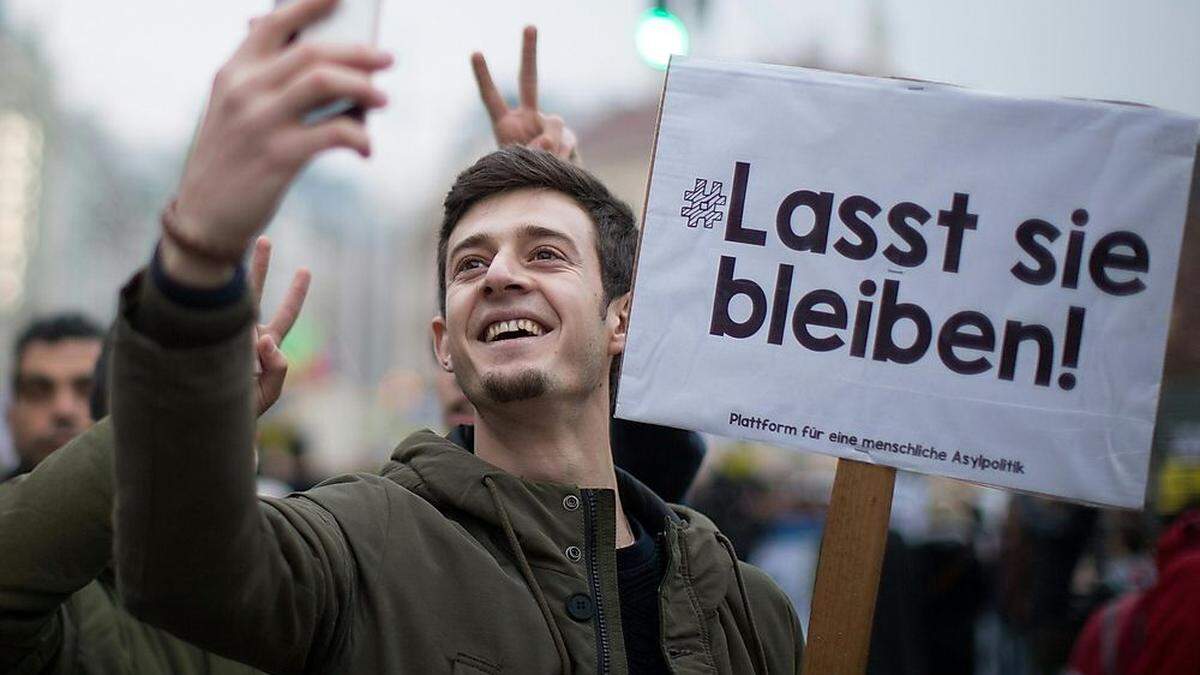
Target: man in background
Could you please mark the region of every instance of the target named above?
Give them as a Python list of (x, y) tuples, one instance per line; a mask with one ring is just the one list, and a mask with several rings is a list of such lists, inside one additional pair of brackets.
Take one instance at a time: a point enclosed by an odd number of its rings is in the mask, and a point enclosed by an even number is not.
[(1200, 667), (1200, 612), (1195, 608), (1200, 599), (1200, 501), (1196, 501), (1172, 519), (1158, 541), (1156, 555), (1157, 579), (1149, 589), (1129, 591), (1094, 611), (1074, 644), (1069, 666), (1071, 675), (1191, 675)]
[[(256, 675), (260, 671), (203, 651), (165, 632), (137, 621), (120, 606), (112, 566), (112, 428), (107, 418), (105, 359), (102, 353), (96, 365), (89, 417), (97, 421), (28, 472), (0, 484), (0, 584), (0, 673), (54, 675), (170, 673), (174, 675)], [(297, 272), (275, 316), (255, 330), (274, 345), (281, 343), (301, 310), (311, 276), (305, 269)], [(259, 350), (255, 375), (256, 413), (263, 414), (280, 395), (288, 365), (280, 350)], [(256, 243), (251, 258), (250, 283), (257, 305), (269, 267), (270, 243), (264, 236)]]
[(62, 313), (35, 320), (18, 336), (12, 360), (12, 400), (6, 411), (6, 420), (20, 464), (12, 471), (0, 474), (0, 481), (28, 472), (58, 448), (88, 428), (93, 422), (89, 409), (89, 400), (93, 387), (93, 372), (102, 347), (102, 330), (94, 323), (78, 313)]

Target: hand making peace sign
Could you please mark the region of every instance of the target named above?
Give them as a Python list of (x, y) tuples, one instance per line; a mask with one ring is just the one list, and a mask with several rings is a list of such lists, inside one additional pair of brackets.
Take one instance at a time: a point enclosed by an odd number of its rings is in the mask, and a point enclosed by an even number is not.
[[(266, 324), (257, 324), (254, 333), (254, 346), (257, 357), (255, 372), (255, 406), (257, 414), (261, 416), (279, 398), (288, 368), (288, 362), (279, 347), (297, 319), (306, 297), (311, 277), (307, 269), (301, 268), (295, 274), (284, 298), (274, 317)], [(262, 295), (270, 263), (271, 243), (267, 237), (259, 236), (252, 252), (250, 282), (256, 308), (260, 307)]]
[(523, 35), (522, 56), (519, 74), (519, 105), (514, 108), (509, 108), (493, 81), (482, 53), (476, 51), (470, 58), (482, 100), (490, 116), (497, 143), (501, 147), (512, 144), (519, 144), (548, 151), (563, 159), (578, 163), (577, 141), (574, 132), (565, 126), (563, 119), (556, 115), (546, 115), (539, 111), (537, 99), (537, 58), (536, 54), (537, 30), (535, 26), (526, 26)]

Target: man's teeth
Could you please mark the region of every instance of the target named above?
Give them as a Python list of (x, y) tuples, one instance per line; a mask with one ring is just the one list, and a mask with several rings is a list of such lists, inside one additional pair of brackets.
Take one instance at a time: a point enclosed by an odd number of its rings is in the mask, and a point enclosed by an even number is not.
[(512, 332), (523, 331), (534, 336), (539, 336), (543, 334), (543, 330), (541, 326), (532, 320), (524, 319), (514, 319), (498, 322), (493, 324), (488, 327), (485, 334), (485, 341), (488, 342), (494, 341), (499, 335)]

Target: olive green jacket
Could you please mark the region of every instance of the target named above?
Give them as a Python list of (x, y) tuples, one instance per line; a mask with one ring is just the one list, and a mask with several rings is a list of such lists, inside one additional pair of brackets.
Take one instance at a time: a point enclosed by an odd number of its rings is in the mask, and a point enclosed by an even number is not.
[(136, 620), (118, 604), (110, 563), (112, 555), (112, 429), (105, 419), (42, 462), (33, 472), (0, 484), (0, 673), (74, 675), (252, 675), (256, 670), (203, 651), (163, 631)]
[[(124, 291), (113, 356), (113, 405), (116, 442), (116, 558), (122, 596), (134, 615), (221, 654), (274, 673), (625, 673), (615, 554), (615, 492), (528, 481), (502, 471), (430, 431), (405, 439), (379, 474), (348, 475), (284, 499), (258, 499), (252, 486), (251, 301), (218, 310), (193, 310), (174, 304), (137, 277)], [(671, 507), (624, 473), (619, 478), (622, 506), (651, 532), (658, 532), (667, 567), (659, 595), (663, 654), (675, 673), (799, 673), (803, 636), (789, 600), (764, 573), (736, 561), (732, 547), (707, 518), (684, 507)]]

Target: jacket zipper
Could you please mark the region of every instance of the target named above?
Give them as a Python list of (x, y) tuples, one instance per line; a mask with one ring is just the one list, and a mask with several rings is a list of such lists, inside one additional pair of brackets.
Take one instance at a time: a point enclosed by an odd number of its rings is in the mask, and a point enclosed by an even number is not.
[(602, 596), (601, 580), (596, 552), (596, 499), (594, 490), (586, 490), (586, 516), (585, 527), (586, 549), (588, 553), (588, 572), (593, 598), (595, 617), (595, 629), (597, 644), (597, 673), (603, 675), (610, 672), (610, 648)]

